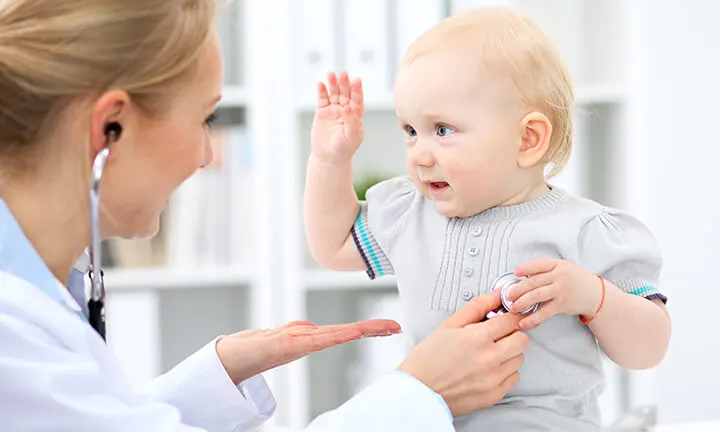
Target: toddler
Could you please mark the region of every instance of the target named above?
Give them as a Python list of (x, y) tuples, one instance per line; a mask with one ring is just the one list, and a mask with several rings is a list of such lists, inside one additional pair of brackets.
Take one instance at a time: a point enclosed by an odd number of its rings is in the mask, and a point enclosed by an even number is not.
[(304, 205), (307, 236), (312, 255), (323, 266), (337, 270), (366, 270), (370, 278), (395, 274), (410, 336), (416, 344), (471, 298), (489, 292), (496, 277), (510, 272), (521, 279), (507, 293), (515, 314), (539, 302), (540, 308), (524, 316), (519, 326), (531, 337), (517, 386), (496, 406), (454, 419), (458, 431), (598, 431), (601, 424), (597, 400), (604, 386), (600, 349), (623, 368), (642, 369), (657, 365), (665, 355), (671, 333), (664, 295), (657, 289), (662, 256), (650, 231), (630, 214), (572, 195), (548, 182), (563, 167), (571, 152), (573, 92), (566, 68), (548, 38), (529, 20), (516, 12), (499, 8), (481, 8), (447, 18), (418, 38), (406, 52), (397, 75), (394, 94), (398, 120), (406, 136), (406, 161), (409, 175), (384, 181), (368, 190), (366, 202), (358, 203), (352, 184), (352, 157), (363, 138), (363, 97), (361, 80), (331, 73), (318, 87), (318, 104), (313, 126)]

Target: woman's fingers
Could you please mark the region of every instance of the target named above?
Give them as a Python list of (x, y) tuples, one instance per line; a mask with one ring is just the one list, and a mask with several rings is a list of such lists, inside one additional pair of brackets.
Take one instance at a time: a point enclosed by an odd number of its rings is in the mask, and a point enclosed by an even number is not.
[(544, 304), (538, 310), (522, 320), (520, 323), (520, 327), (523, 329), (533, 329), (539, 326), (544, 321), (558, 313), (557, 301), (551, 301)]
[(498, 400), (502, 399), (506, 394), (518, 384), (520, 377), (519, 373), (517, 370), (505, 378), (497, 388), (497, 393), (500, 394), (500, 398)]
[(395, 334), (402, 332), (400, 324), (393, 320), (379, 319), (375, 319), (351, 323), (334, 325), (316, 326), (290, 328), (288, 331), (292, 334), (298, 335), (305, 334), (329, 334), (351, 330), (357, 332), (361, 337), (366, 337)]
[(368, 320), (357, 322), (350, 324), (345, 324), (352, 326), (358, 330), (359, 330), (363, 337), (384, 336), (386, 335), (397, 334), (401, 332), (401, 328), (400, 324), (393, 320), (381, 319), (376, 319), (374, 320)]
[(461, 328), (471, 324), (481, 322), (491, 310), (498, 308), (501, 304), (499, 292), (494, 291), (485, 295), (476, 297), (457, 312), (446, 320), (441, 326), (443, 328)]
[(495, 348), (501, 361), (507, 361), (518, 356), (521, 356), (529, 344), (529, 339), (528, 335), (520, 331), (516, 331), (510, 335), (496, 341)]
[(399, 333), (402, 329), (396, 321), (377, 319), (345, 324), (321, 326), (290, 326), (284, 332), (290, 340), (287, 347), (289, 355), (305, 354), (318, 351), (366, 337), (386, 336)]
[(278, 330), (284, 330), (289, 328), (302, 326), (309, 327), (313, 327), (316, 325), (315, 324), (309, 321), (301, 320), (297, 320), (288, 323), (278, 328)]
[(474, 329), (477, 338), (485, 334), (492, 341), (497, 341), (511, 334), (519, 329), (519, 324), (521, 317), (514, 314), (502, 314), (483, 322), (470, 324), (465, 328)]

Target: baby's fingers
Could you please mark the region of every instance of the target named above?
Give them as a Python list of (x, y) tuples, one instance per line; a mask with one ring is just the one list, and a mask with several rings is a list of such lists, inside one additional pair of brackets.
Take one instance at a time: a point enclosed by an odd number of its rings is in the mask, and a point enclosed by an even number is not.
[(339, 94), (340, 92), (338, 80), (336, 75), (334, 72), (330, 72), (327, 77), (329, 94), (329, 99), (331, 104), (337, 104), (339, 101)]
[(364, 97), (362, 84), (362, 80), (359, 78), (354, 78), (350, 86), (350, 106), (356, 111), (358, 115), (362, 116), (364, 107)]
[(350, 102), (351, 92), (350, 86), (351, 87), (349, 78), (347, 72), (342, 71), (339, 75), (338, 81), (339, 89), (339, 102), (342, 106), (346, 105)]
[(317, 100), (318, 98), (317, 107), (322, 108), (329, 106), (330, 102), (328, 91), (326, 86), (323, 82), (319, 82), (317, 88)]
[(535, 312), (526, 318), (520, 321), (519, 325), (521, 329), (526, 330), (533, 329), (539, 326), (543, 322), (549, 318), (559, 313), (558, 306), (555, 304), (558, 302), (549, 302), (541, 306), (538, 311)]
[(507, 296), (510, 301), (515, 301), (525, 294), (541, 287), (549, 285), (553, 283), (553, 278), (551, 274), (545, 273), (522, 279), (511, 287), (508, 289)]
[(513, 303), (511, 308), (512, 312), (518, 313), (523, 310), (537, 303), (548, 302), (556, 297), (555, 285), (547, 285), (530, 291), (520, 297)]

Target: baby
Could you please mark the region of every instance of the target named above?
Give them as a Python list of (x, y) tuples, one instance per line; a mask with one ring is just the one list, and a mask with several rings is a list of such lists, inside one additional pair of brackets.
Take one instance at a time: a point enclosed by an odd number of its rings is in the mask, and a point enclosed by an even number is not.
[(547, 37), (528, 18), (507, 9), (481, 8), (450, 17), (421, 35), (405, 53), (394, 88), (397, 117), (406, 137), (406, 159), (409, 176), (387, 180), (369, 189), (366, 202), (358, 203), (352, 184), (352, 157), (363, 139), (363, 94), (360, 80), (332, 74), (318, 86), (318, 106), (314, 121), (304, 203), (307, 236), (311, 252), (320, 265), (337, 270), (366, 270), (371, 278), (395, 274), (411, 339), (417, 344), (467, 301), (492, 290), (494, 279), (509, 272), (520, 279), (507, 292), (515, 314), (539, 302), (540, 308), (524, 316), (519, 326), (531, 339), (517, 386), (496, 406), (454, 419), (459, 431), (599, 431), (601, 423), (597, 400), (604, 387), (600, 348), (620, 366), (639, 370), (657, 365), (665, 355), (670, 337), (670, 322), (663, 295), (657, 286), (662, 259), (652, 233), (630, 214), (569, 194), (546, 180), (561, 170), (571, 152), (573, 91), (565, 66)]

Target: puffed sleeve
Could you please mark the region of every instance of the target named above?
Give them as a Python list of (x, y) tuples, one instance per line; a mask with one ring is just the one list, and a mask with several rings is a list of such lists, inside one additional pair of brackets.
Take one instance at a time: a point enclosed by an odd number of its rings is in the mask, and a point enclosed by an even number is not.
[(352, 236), (357, 247), (366, 264), (368, 276), (372, 279), (385, 275), (390, 275), (394, 273), (390, 258), (393, 238), (397, 230), (402, 224), (414, 202), (422, 197), (411, 179), (406, 175), (381, 182), (371, 187), (366, 194), (366, 201), (360, 203), (360, 210), (351, 231)]
[(606, 208), (603, 212), (589, 220), (580, 230), (578, 240), (578, 247), (581, 265), (593, 273), (601, 276), (629, 294), (642, 296), (648, 299), (659, 299), (666, 303), (667, 297), (660, 291), (659, 278), (662, 266), (662, 256), (656, 240), (648, 228), (634, 217), (624, 211)]

